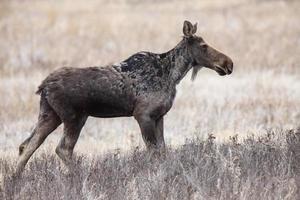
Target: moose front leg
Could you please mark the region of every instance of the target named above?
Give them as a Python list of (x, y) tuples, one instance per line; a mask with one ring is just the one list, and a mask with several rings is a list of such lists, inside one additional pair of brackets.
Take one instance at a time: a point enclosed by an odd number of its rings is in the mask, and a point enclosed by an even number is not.
[(163, 122), (164, 120), (162, 115), (156, 122), (156, 136), (157, 144), (160, 150), (164, 151), (165, 149), (164, 133), (164, 122)]
[(149, 115), (145, 115), (145, 114), (143, 115), (135, 116), (135, 118), (137, 121), (141, 130), (142, 136), (148, 150), (152, 150), (157, 148), (156, 127), (156, 123), (154, 119), (152, 119)]

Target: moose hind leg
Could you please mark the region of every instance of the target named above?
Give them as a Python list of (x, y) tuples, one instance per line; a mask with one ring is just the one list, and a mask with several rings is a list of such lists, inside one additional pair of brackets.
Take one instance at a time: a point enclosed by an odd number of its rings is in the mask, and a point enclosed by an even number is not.
[(37, 125), (32, 134), (32, 135), (28, 138), (20, 145), (19, 150), (21, 154), (18, 161), (16, 174), (20, 174), (22, 172), (26, 164), (31, 156), (36, 150), (43, 142), (49, 134), (53, 131), (61, 124), (61, 120), (60, 119), (53, 109), (46, 103), (48, 102), (41, 102), (41, 109)]
[(22, 155), (24, 150), (35, 133), (36, 132), (36, 128), (34, 128), (34, 129), (30, 136), (27, 138), (26, 139), (24, 142), (23, 141), (19, 147), (19, 156), (21, 156)]
[(77, 141), (82, 128), (86, 122), (87, 118), (86, 116), (81, 116), (83, 117), (76, 117), (76, 119), (64, 122), (64, 133), (61, 139), (59, 144), (56, 149), (56, 153), (62, 160), (66, 165), (68, 165), (72, 164), (72, 158), (73, 150)]

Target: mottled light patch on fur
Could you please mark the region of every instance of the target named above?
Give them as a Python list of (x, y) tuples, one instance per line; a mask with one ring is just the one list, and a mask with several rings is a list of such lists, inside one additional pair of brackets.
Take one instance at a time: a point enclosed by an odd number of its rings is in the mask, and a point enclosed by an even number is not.
[(143, 52), (139, 52), (138, 54), (143, 55), (148, 55), (149, 53), (150, 52), (141, 51)]

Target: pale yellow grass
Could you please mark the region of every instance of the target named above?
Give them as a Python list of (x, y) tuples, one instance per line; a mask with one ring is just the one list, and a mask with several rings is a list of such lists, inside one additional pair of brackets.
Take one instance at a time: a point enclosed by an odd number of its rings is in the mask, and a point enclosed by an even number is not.
[[(39, 97), (34, 93), (41, 80), (51, 71), (62, 66), (87, 66), (104, 65), (121, 61), (137, 51), (146, 50), (154, 52), (164, 52), (174, 47), (181, 38), (182, 24), (185, 19), (198, 23), (198, 33), (210, 44), (226, 53), (233, 59), (235, 66), (233, 75), (222, 77), (208, 70), (202, 70), (193, 84), (188, 77), (179, 85), (177, 97), (174, 106), (165, 118), (165, 137), (168, 145), (184, 144), (186, 138), (205, 137), (212, 133), (221, 141), (237, 133), (241, 137), (251, 134), (260, 134), (271, 128), (289, 129), (299, 126), (300, 120), (300, 55), (300, 32), (299, 19), (300, 3), (295, 1), (288, 2), (278, 1), (267, 2), (251, 1), (170, 1), (147, 1), (143, 2), (133, 1), (37, 1), (29, 1), (0, 1), (0, 95), (1, 99), (0, 110), (0, 152), (17, 156), (17, 147), (28, 136), (36, 121)], [(90, 118), (82, 132), (76, 150), (88, 154), (99, 153), (114, 149), (126, 150), (143, 144), (136, 122), (132, 118), (102, 119)], [(61, 127), (48, 138), (43, 148), (54, 149), (62, 133)]]

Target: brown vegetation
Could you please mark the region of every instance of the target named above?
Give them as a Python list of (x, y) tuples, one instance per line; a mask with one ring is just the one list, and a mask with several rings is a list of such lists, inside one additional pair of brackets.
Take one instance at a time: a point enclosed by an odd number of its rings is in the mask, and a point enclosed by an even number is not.
[(300, 132), (294, 131), (285, 132), (281, 130), (271, 131), (259, 138), (249, 137), (240, 143), (236, 136), (231, 138), (229, 142), (220, 144), (214, 143), (214, 137), (210, 136), (207, 140), (198, 140), (187, 141), (185, 145), (175, 149), (169, 149), (166, 159), (154, 159), (150, 160), (147, 153), (138, 149), (126, 154), (118, 152), (89, 157), (82, 155), (76, 156), (76, 165), (70, 174), (56, 156), (45, 152), (33, 160), (21, 178), (13, 179), (12, 175), (15, 162), (7, 157), (0, 159), (0, 164), (4, 173), (2, 190), (0, 194), (0, 199), (41, 199), (45, 200), (60, 199), (192, 199), (296, 199), (299, 194), (300, 160)]

